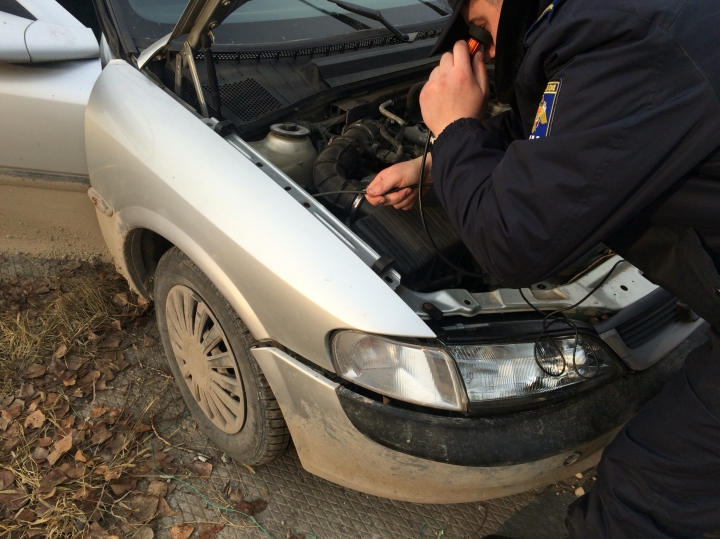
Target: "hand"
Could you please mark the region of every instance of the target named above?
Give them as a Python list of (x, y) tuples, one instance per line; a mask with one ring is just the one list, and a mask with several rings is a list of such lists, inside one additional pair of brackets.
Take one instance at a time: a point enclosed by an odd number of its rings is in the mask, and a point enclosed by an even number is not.
[[(412, 208), (418, 196), (418, 189), (402, 189), (393, 193), (386, 194), (390, 189), (411, 185), (419, 184), (421, 157), (413, 160), (398, 163), (381, 171), (370, 184), (367, 189), (366, 199), (373, 205), (389, 205), (397, 209), (408, 210)], [(428, 154), (425, 167), (425, 178), (423, 183), (424, 189), (427, 182), (431, 183), (430, 174), (432, 155)]]
[(488, 77), (484, 62), (483, 55), (479, 53), (470, 58), (466, 41), (459, 41), (455, 45), (452, 53), (448, 52), (443, 55), (439, 65), (432, 72), (420, 95), (420, 103), (422, 115), (427, 127), (437, 136), (451, 123), (461, 118), (471, 118), (484, 119), (485, 110), (490, 94)]

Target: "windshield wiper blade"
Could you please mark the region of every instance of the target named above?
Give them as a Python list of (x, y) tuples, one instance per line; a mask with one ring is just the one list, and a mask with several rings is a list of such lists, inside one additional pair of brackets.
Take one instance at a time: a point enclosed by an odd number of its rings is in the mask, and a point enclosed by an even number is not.
[(450, 14), (443, 9), (429, 1), (423, 0), (416, 0), (419, 2), (423, 4), (437, 13), (442, 16), (446, 16)]
[(327, 0), (352, 13), (363, 16), (381, 23), (397, 37), (402, 41), (413, 42), (418, 33), (416, 32), (408, 34), (403, 33), (385, 18), (380, 10), (375, 10), (362, 6), (341, 0)]
[(352, 18), (344, 14), (339, 13), (332, 11), (326, 10), (320, 7), (315, 5), (307, 0), (297, 0), (299, 1), (347, 25), (358, 31), (370, 29), (370, 27), (362, 22)]

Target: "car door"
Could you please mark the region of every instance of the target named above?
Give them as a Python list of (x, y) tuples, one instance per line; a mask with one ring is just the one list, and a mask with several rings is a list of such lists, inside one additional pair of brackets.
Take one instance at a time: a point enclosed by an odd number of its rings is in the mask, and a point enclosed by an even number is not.
[(0, 117), (2, 121), (0, 132), (0, 177), (3, 184), (38, 184), (55, 182), (86, 185), (88, 181), (84, 134), (84, 116), (90, 92), (101, 70), (98, 43), (92, 31), (84, 26), (54, 0), (5, 0), (0, 5), (0, 16), (4, 28), (0, 35)]

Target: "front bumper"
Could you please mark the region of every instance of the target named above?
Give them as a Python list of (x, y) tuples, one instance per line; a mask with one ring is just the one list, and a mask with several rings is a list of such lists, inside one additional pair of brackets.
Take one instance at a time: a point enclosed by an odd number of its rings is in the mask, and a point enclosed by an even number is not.
[[(448, 457), (452, 440), (447, 436), (450, 431), (461, 441), (470, 432), (463, 428), (447, 431), (449, 425), (431, 415), (419, 414), (420, 431), (402, 416), (383, 426), (383, 413), (366, 414), (366, 420), (376, 422), (372, 440), (367, 421), (358, 421), (358, 414), (343, 408), (339, 394), (346, 400), (350, 395), (360, 409), (388, 413), (391, 407), (355, 395), (278, 349), (269, 347), (253, 349), (253, 353), (277, 398), (304, 468), (314, 474), (341, 485), (373, 495), (417, 503), (458, 503), (488, 499), (514, 494), (565, 478), (597, 464), (604, 448), (634, 411), (657, 392), (667, 378), (681, 366), (683, 360), (670, 356), (642, 374), (628, 375), (624, 380), (612, 382), (609, 386), (625, 382), (631, 385), (608, 394), (602, 402), (612, 408), (613, 399), (632, 409), (619, 416), (616, 411), (599, 411), (608, 419), (593, 423), (577, 406), (583, 398), (547, 411), (565, 414), (552, 429), (558, 436), (565, 430), (575, 432), (582, 423), (582, 436), (565, 437), (560, 441), (544, 429), (544, 421), (529, 421), (519, 430), (495, 433), (494, 442), (503, 446), (487, 449), (483, 436), (468, 437), (472, 445), (465, 444), (464, 455), (473, 455), (473, 448), (481, 455), (492, 456), (482, 466), (479, 459), (468, 465), (453, 464)], [(620, 393), (636, 391), (631, 403)], [(426, 429), (434, 423), (440, 424), (441, 430)], [(490, 427), (493, 420), (484, 419)]]

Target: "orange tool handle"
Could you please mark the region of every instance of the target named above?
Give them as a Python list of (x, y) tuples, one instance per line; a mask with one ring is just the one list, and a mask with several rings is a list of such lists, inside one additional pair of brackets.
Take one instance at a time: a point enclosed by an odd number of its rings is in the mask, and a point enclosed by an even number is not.
[(472, 57), (478, 52), (481, 50), (482, 46), (478, 41), (473, 38), (469, 38), (468, 43), (468, 47), (470, 56)]

